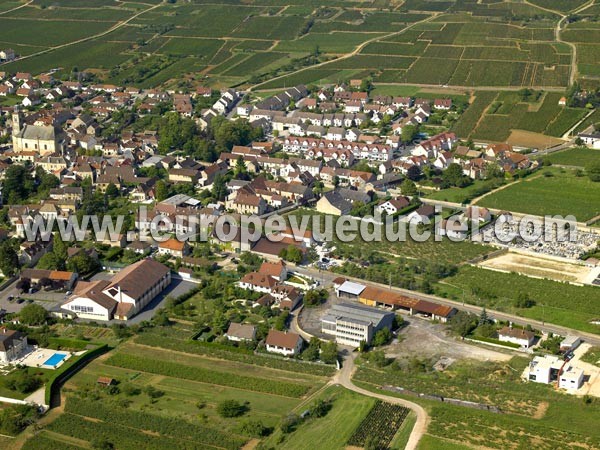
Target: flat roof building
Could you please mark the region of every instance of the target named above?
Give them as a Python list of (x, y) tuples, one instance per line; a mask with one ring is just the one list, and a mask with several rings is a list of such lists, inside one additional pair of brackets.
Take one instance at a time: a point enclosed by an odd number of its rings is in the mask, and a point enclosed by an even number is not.
[(386, 327), (391, 330), (395, 316), (393, 312), (385, 311), (357, 304), (342, 303), (333, 306), (329, 311), (322, 319), (322, 332), (334, 336), (338, 344), (358, 347), (362, 341), (369, 344), (376, 332)]

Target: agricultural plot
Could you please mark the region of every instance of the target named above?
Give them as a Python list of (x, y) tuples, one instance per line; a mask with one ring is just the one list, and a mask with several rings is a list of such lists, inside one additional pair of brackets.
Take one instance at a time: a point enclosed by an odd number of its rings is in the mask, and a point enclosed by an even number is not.
[[(22, 55), (34, 53), (36, 46), (65, 44), (101, 32), (141, 11), (141, 15), (108, 35), (108, 41), (129, 42), (131, 47), (129, 54), (109, 49), (107, 53), (119, 55), (113, 65), (120, 64), (138, 54), (168, 54), (196, 58), (188, 71), (183, 64), (172, 64), (164, 75), (157, 74), (137, 84), (142, 87), (163, 83), (203, 66), (211, 84), (222, 86), (231, 83), (247, 85), (256, 74), (267, 74), (296, 58), (320, 51), (322, 61), (350, 53), (366, 41), (381, 38), (364, 47), (359, 55), (326, 64), (317, 69), (285, 68), (291, 75), (263, 84), (260, 88), (271, 89), (299, 83), (333, 82), (350, 77), (362, 77), (372, 73), (375, 82), (400, 83), (449, 84), (460, 86), (567, 86), (571, 58), (570, 47), (554, 42), (554, 28), (558, 15), (532, 5), (518, 2), (460, 2), (417, 0), (405, 2), (395, 10), (378, 10), (359, 3), (350, 9), (342, 2), (332, 2), (327, 5), (253, 1), (231, 7), (229, 1), (163, 4), (150, 11), (142, 12), (159, 2), (138, 3), (134, 2), (118, 3), (111, 0), (95, 0), (81, 4), (68, 0), (58, 1), (40, 0), (27, 7), (8, 13), (0, 31), (0, 42), (34, 46), (22, 49)], [(580, 74), (590, 76), (598, 74), (597, 58), (593, 59), (597, 29), (580, 29), (572, 24), (564, 33), (566, 38), (587, 46), (579, 63)], [(49, 68), (44, 54), (20, 63), (13, 63), (9, 68), (38, 72)], [(269, 56), (258, 54), (246, 59), (238, 69), (248, 69), (246, 74), (232, 67), (242, 61), (242, 57), (232, 55), (235, 50), (264, 52), (274, 50)], [(81, 65), (81, 61), (70, 61), (56, 50), (57, 55), (66, 69)], [(551, 133), (558, 134), (571, 118), (564, 114)], [(26, 30), (33, 21), (40, 32), (32, 36), (24, 36)], [(91, 69), (111, 69), (104, 64), (89, 65), (84, 66)], [(72, 59), (83, 59), (79, 52), (69, 51)], [(445, 12), (429, 22), (418, 23), (440, 12)], [(562, 0), (539, 0), (548, 4)], [(227, 76), (218, 79), (210, 74)]]
[(368, 442), (376, 448), (388, 448), (396, 433), (409, 413), (409, 409), (398, 405), (394, 405), (386, 402), (377, 401), (367, 416), (361, 423), (350, 438), (348, 444), (352, 446), (365, 447)]
[(341, 449), (346, 447), (349, 438), (367, 415), (375, 403), (374, 399), (356, 394), (339, 386), (331, 386), (316, 398), (330, 402), (331, 408), (325, 417), (305, 421), (293, 432), (285, 435), (277, 430), (268, 438), (264, 442), (264, 448), (283, 448), (291, 450), (300, 450), (321, 448), (328, 449)]
[(542, 148), (554, 143), (551, 139), (545, 139), (542, 135), (560, 137), (570, 129), (587, 114), (587, 110), (580, 108), (569, 108), (558, 105), (561, 93), (549, 92), (542, 95), (540, 100), (532, 102), (523, 99), (515, 92), (502, 92), (497, 94), (487, 94), (484, 101), (490, 102), (485, 106), (483, 98), (480, 102), (476, 99), (474, 103), (456, 123), (454, 129), (460, 136), (483, 140), (498, 141), (505, 141), (511, 137), (516, 130), (540, 134), (537, 140), (533, 134), (529, 139), (520, 141), (531, 141), (531, 147)]
[[(51, 45), (56, 46), (97, 34), (110, 28), (115, 22), (70, 21), (68, 27), (65, 26), (65, 22), (60, 20), (53, 20), (41, 21), (33, 19), (19, 19), (3, 17), (0, 32), (0, 41), (9, 43), (46, 46)], [(33, 34), (31, 30), (37, 30)]]
[(538, 175), (524, 180), (483, 198), (478, 204), (492, 208), (542, 216), (547, 214), (552, 215), (574, 215), (579, 222), (584, 222), (600, 214), (600, 205), (597, 200), (600, 193), (600, 184), (590, 181), (588, 177), (578, 176), (571, 170), (554, 170), (545, 172), (551, 176)]

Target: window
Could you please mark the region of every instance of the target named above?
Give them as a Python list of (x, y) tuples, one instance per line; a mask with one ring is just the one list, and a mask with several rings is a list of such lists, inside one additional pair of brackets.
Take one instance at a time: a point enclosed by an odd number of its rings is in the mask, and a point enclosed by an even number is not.
[(71, 308), (72, 311), (77, 311), (83, 313), (93, 313), (93, 307), (76, 305), (72, 305)]

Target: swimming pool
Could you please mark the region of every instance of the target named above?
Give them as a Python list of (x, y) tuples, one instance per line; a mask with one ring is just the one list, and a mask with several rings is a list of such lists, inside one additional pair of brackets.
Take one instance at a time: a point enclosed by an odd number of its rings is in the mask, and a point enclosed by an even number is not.
[(55, 367), (64, 360), (67, 356), (67, 354), (61, 353), (55, 353), (43, 363), (43, 365), (53, 367)]

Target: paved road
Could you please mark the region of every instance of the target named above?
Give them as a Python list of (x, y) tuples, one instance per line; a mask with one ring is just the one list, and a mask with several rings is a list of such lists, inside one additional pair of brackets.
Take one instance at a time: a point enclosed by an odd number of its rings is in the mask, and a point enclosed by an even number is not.
[[(495, 319), (505, 321), (511, 321), (515, 324), (523, 326), (529, 325), (546, 333), (550, 332), (561, 335), (577, 335), (582, 337), (585, 341), (595, 345), (600, 345), (600, 335), (584, 332), (566, 327), (552, 324), (518, 316), (485, 308), (488, 315)], [(479, 315), (483, 309), (483, 307), (463, 303), (436, 296), (394, 287), (391, 290), (398, 293), (418, 299), (430, 301), (445, 305), (454, 307), (458, 309)], [(316, 269), (303, 267), (297, 267), (293, 269), (301, 274), (310, 276), (324, 284), (332, 284), (333, 280), (341, 275), (326, 271), (320, 271)], [(367, 281), (343, 275), (344, 278), (358, 282), (363, 284), (367, 284), (389, 289), (389, 286), (377, 283)]]
[(343, 363), (342, 369), (337, 372), (331, 383), (336, 383), (350, 390), (365, 396), (375, 398), (390, 403), (403, 406), (412, 410), (416, 414), (417, 419), (404, 450), (412, 450), (416, 449), (421, 438), (426, 431), (429, 421), (429, 417), (424, 408), (417, 404), (401, 398), (375, 393), (357, 386), (352, 381), (352, 377), (356, 369), (354, 362), (357, 353), (349, 352)]

